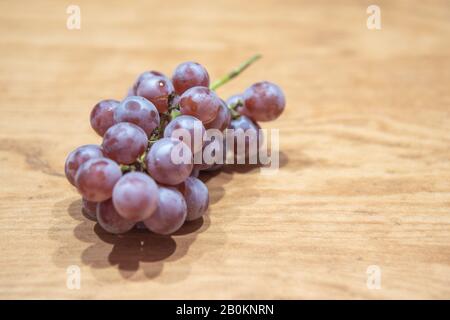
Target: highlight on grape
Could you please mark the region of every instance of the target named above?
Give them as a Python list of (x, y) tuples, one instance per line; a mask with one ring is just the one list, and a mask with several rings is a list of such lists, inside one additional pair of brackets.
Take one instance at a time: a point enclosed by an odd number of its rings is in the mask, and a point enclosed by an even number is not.
[(139, 75), (122, 101), (110, 99), (102, 100), (95, 105), (90, 115), (90, 123), (95, 132), (103, 139), (101, 145), (89, 144), (77, 148), (68, 155), (65, 165), (65, 173), (68, 180), (82, 196), (82, 211), (87, 218), (96, 221), (106, 232), (117, 234), (144, 228), (161, 235), (168, 235), (177, 231), (185, 222), (198, 219), (207, 213), (209, 205), (209, 194), (207, 186), (198, 178), (200, 173), (224, 169), (227, 165), (260, 164), (262, 174), (275, 174), (279, 165), (279, 133), (277, 129), (265, 130), (257, 122), (272, 121), (279, 117), (285, 108), (285, 97), (280, 87), (268, 81), (254, 83), (242, 93), (231, 96), (226, 101), (220, 98), (215, 90), (237, 76), (261, 56), (255, 55), (230, 73), (210, 84), (210, 78), (206, 68), (195, 62), (185, 62), (177, 66), (171, 78), (158, 71), (147, 71)]

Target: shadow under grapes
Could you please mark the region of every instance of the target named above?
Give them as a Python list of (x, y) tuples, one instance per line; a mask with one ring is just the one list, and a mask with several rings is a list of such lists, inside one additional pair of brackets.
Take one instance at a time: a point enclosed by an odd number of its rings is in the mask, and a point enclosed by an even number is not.
[[(204, 253), (219, 250), (226, 242), (226, 234), (222, 231), (221, 224), (227, 224), (236, 223), (241, 210), (241, 201), (223, 211), (224, 207), (219, 209), (220, 216), (214, 226), (214, 241), (210, 244), (211, 238), (206, 238), (196, 250), (190, 250), (191, 246), (197, 239), (199, 235), (208, 229), (215, 212), (215, 204), (225, 196), (225, 185), (232, 181), (235, 174), (245, 174), (259, 169), (259, 165), (228, 165), (221, 170), (209, 172), (201, 172), (199, 178), (207, 185), (210, 192), (210, 206), (207, 215), (194, 221), (187, 222), (176, 232), (169, 236), (163, 236), (152, 233), (145, 229), (134, 228), (125, 234), (117, 235), (110, 234), (105, 231), (96, 223), (83, 214), (81, 199), (77, 197), (73, 197), (57, 202), (53, 209), (53, 219), (48, 233), (50, 238), (58, 243), (58, 247), (52, 257), (54, 264), (64, 269), (71, 265), (88, 266), (93, 276), (101, 282), (112, 282), (124, 279), (131, 281), (143, 281), (154, 280), (167, 283), (181, 281), (189, 275), (192, 262), (200, 258)], [(182, 259), (175, 269), (164, 272), (165, 267), (169, 264)], [(252, 198), (246, 198), (247, 205), (257, 198), (257, 194)], [(105, 272), (116, 269), (117, 273)]]
[[(117, 235), (110, 234), (103, 230), (98, 224), (84, 216), (81, 209), (81, 199), (76, 200), (72, 199), (64, 200), (56, 204), (53, 211), (55, 219), (49, 230), (49, 237), (58, 242), (59, 246), (52, 258), (57, 266), (65, 268), (73, 264), (81, 264), (89, 266), (94, 276), (100, 280), (109, 281), (113, 280), (110, 273), (105, 273), (101, 270), (116, 268), (123, 279), (134, 281), (154, 279), (161, 275), (164, 268), (165, 263), (175, 261), (184, 257), (199, 233), (203, 232), (209, 227), (210, 221), (208, 216), (186, 223), (172, 236), (163, 236), (152, 233), (145, 229), (134, 228), (125, 234)], [(184, 268), (178, 270), (178, 274), (170, 279), (181, 280), (189, 275), (190, 265), (183, 262)], [(78, 223), (72, 230), (73, 237), (69, 236), (67, 227), (70, 223), (67, 216)], [(73, 238), (78, 240), (75, 244)]]

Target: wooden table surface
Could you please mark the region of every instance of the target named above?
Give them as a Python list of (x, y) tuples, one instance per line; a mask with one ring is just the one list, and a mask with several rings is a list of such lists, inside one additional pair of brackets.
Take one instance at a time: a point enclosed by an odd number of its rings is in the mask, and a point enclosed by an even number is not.
[[(450, 6), (449, 1), (376, 1), (381, 9), (381, 31), (366, 28), (367, 8), (374, 1), (206, 1), (73, 1), (81, 8), (81, 30), (66, 29), (66, 1), (11, 1), (0, 1), (0, 298), (290, 298), (450, 298)], [(202, 221), (190, 224), (175, 235), (167, 238), (136, 232), (121, 237), (105, 235), (94, 222), (88, 221), (80, 214), (80, 197), (62, 174), (66, 155), (78, 145), (101, 142), (89, 125), (89, 112), (96, 102), (105, 98), (122, 98), (138, 72), (154, 68), (170, 75), (177, 63), (195, 59), (207, 67), (212, 78), (217, 78), (256, 52), (265, 57), (217, 92), (225, 98), (262, 79), (278, 83), (286, 92), (287, 108), (282, 117), (271, 123), (262, 123), (263, 128), (280, 128), (281, 168), (276, 176), (261, 175), (259, 169), (232, 169), (206, 178), (211, 200), (209, 215)], [(80, 266), (82, 288), (71, 290), (66, 286), (68, 266)], [(367, 285), (373, 265), (381, 274), (380, 290)]]

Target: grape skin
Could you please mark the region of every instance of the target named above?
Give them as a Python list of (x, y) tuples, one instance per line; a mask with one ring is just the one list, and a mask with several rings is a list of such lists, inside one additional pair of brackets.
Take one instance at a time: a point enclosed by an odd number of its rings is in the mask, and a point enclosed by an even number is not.
[[(185, 143), (175, 139), (167, 138), (162, 138), (153, 145), (147, 155), (145, 160), (147, 171), (157, 182), (168, 185), (176, 185), (184, 181), (190, 174), (193, 168), (192, 153), (189, 148)], [(188, 161), (183, 161), (180, 163), (175, 163), (172, 159), (172, 152), (176, 153), (176, 155), (185, 155)], [(176, 151), (182, 151), (180, 153)], [(184, 158), (179, 160), (184, 160)]]
[(148, 143), (147, 136), (141, 128), (131, 123), (123, 122), (124, 123), (119, 123), (108, 129), (104, 136), (102, 144), (103, 151), (106, 156), (121, 164), (130, 164), (136, 161), (137, 158), (143, 154), (147, 147)]
[[(251, 156), (257, 154), (259, 146), (262, 142), (262, 134), (260, 137), (259, 130), (260, 129), (259, 125), (246, 116), (241, 116), (236, 119), (231, 121), (230, 126), (231, 129), (234, 129), (234, 135), (230, 138), (234, 138), (234, 152), (237, 158), (247, 159)], [(238, 137), (243, 137), (245, 142), (245, 148), (244, 153), (240, 154), (237, 145), (239, 140), (242, 139)], [(250, 144), (256, 144), (256, 150), (250, 150)], [(254, 134), (247, 136), (244, 134), (249, 130)]]
[(100, 146), (91, 144), (89, 145), (84, 145), (79, 147), (70, 153), (67, 158), (65, 164), (65, 173), (66, 177), (71, 184), (75, 186), (75, 178), (78, 168), (85, 162), (91, 159), (103, 157), (103, 152)]
[(224, 131), (229, 125), (231, 121), (231, 113), (226, 103), (222, 99), (221, 101), (221, 105), (217, 114), (215, 118), (211, 123), (205, 124), (205, 128), (208, 129), (217, 129), (221, 131)]
[(91, 126), (98, 135), (103, 136), (107, 129), (108, 129), (115, 124), (114, 117), (114, 109), (118, 106), (120, 102), (112, 99), (103, 100), (96, 104), (92, 110), (90, 116), (90, 122)]
[(97, 208), (97, 220), (100, 226), (106, 231), (113, 234), (121, 234), (126, 232), (130, 230), (135, 226), (135, 222), (127, 220), (120, 216), (115, 208), (111, 199), (98, 203)]
[(200, 120), (205, 124), (212, 122), (216, 117), (221, 107), (222, 103), (219, 97), (212, 91), (206, 87), (197, 86), (189, 89), (183, 93), (180, 99), (179, 106), (180, 104), (180, 112), (184, 115), (190, 115), (195, 117)]
[(120, 167), (112, 160), (105, 158), (96, 158), (87, 161), (81, 165), (77, 172), (75, 180), (78, 190), (85, 199), (89, 201), (98, 202), (111, 198), (114, 185), (115, 185), (122, 175)]
[(209, 87), (210, 82), (209, 75), (207, 71), (203, 66), (198, 63), (194, 62), (184, 62), (176, 67), (172, 77), (172, 82), (174, 86), (176, 93), (180, 95), (190, 88), (197, 86)]
[[(194, 155), (194, 168), (197, 168), (199, 170), (205, 170), (213, 166), (216, 161), (216, 157), (220, 157), (220, 153), (224, 153), (223, 147), (223, 143), (220, 142), (221, 140), (216, 141), (217, 137), (213, 136), (206, 141), (201, 152)], [(225, 157), (222, 157), (222, 162), (224, 162)], [(201, 160), (201, 162), (198, 161)]]
[(150, 136), (155, 128), (159, 126), (160, 119), (158, 111), (153, 103), (142, 97), (136, 96), (131, 96), (126, 98), (115, 108), (114, 113), (114, 120), (116, 123), (125, 122), (129, 122), (134, 124), (138, 126), (143, 129), (148, 136)]
[(157, 76), (155, 75), (141, 80), (138, 85), (136, 91), (136, 96), (141, 96), (145, 98), (154, 104), (159, 112), (163, 113), (168, 111), (169, 103), (169, 98), (174, 92), (174, 88), (171, 81), (164, 76)]
[(134, 95), (132, 96), (136, 96), (137, 94), (137, 87), (138, 87), (140, 82), (146, 79), (151, 78), (155, 76), (159, 76), (169, 80), (164, 74), (158, 71), (152, 70), (150, 71), (146, 71), (140, 74), (135, 81), (129, 91), (129, 96)]
[(158, 188), (154, 180), (144, 173), (138, 172), (131, 172), (121, 177), (114, 187), (112, 197), (114, 205), (118, 213), (124, 218), (128, 220), (137, 222), (145, 219), (151, 216), (157, 208), (158, 202)]
[(157, 208), (153, 215), (149, 218), (143, 221), (147, 228), (151, 231), (158, 234), (167, 235), (171, 234), (179, 229), (183, 224), (186, 218), (187, 212), (187, 206), (182, 194), (177, 190), (175, 188), (159, 186), (159, 203)]
[(244, 102), (244, 106), (241, 113), (248, 116), (257, 121), (268, 121), (275, 120), (283, 112), (285, 105), (285, 97), (281, 89), (276, 85), (267, 81), (263, 81), (254, 84), (245, 90), (243, 96)]
[(207, 186), (203, 182), (197, 178), (192, 176), (187, 178), (184, 183), (179, 186), (179, 189), (182, 193), (186, 202), (187, 208), (187, 212), (186, 221), (191, 221), (199, 218), (203, 216), (207, 210), (209, 206), (209, 194)]
[(96, 210), (98, 202), (93, 202), (88, 200), (84, 198), (82, 198), (82, 211), (87, 218), (94, 221), (97, 221), (96, 216)]
[[(201, 150), (203, 146), (203, 142), (206, 131), (201, 121), (196, 118), (191, 116), (181, 115), (169, 122), (164, 131), (164, 138), (172, 138), (179, 139), (189, 145), (191, 150), (194, 154), (195, 153)], [(189, 136), (190, 143), (183, 139), (184, 136)], [(176, 135), (177, 131), (175, 130), (179, 130), (183, 130), (179, 136)]]

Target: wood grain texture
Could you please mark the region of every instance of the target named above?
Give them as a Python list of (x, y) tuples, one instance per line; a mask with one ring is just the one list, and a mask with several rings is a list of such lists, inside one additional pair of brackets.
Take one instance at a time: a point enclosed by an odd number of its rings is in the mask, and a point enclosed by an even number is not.
[[(368, 298), (450, 298), (450, 10), (449, 1), (377, 1), (382, 13), (382, 30), (374, 31), (366, 29), (367, 7), (373, 1), (93, 1), (77, 0), (82, 15), (81, 30), (66, 30), (66, 1), (0, 1), (0, 255), (0, 298)], [(137, 232), (121, 237), (106, 236), (80, 213), (80, 198), (63, 177), (64, 157), (77, 146), (101, 141), (90, 128), (88, 118), (91, 107), (102, 98), (122, 98), (136, 75), (143, 70), (156, 69), (169, 74), (181, 61), (196, 60), (205, 65), (214, 79), (255, 53), (262, 53), (265, 58), (218, 92), (224, 97), (241, 91), (254, 82), (266, 79), (278, 83), (286, 92), (288, 104), (285, 113), (275, 122), (262, 124), (264, 128), (281, 128), (281, 169), (276, 176), (262, 176), (258, 170), (229, 170), (207, 178), (211, 197), (210, 216), (167, 239)], [(66, 267), (77, 264), (81, 269), (81, 290), (66, 289)], [(377, 264), (382, 270), (381, 290), (368, 290), (366, 268)]]

